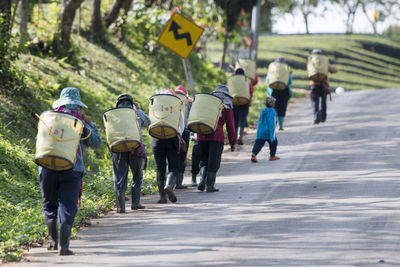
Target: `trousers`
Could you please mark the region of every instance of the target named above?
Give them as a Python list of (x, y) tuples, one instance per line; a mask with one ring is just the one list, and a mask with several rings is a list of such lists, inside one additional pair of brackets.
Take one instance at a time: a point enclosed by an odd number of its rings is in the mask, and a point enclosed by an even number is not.
[(42, 168), (39, 178), (43, 202), (43, 208), (45, 221), (52, 219), (59, 219), (60, 224), (66, 224), (72, 226), (78, 209), (78, 200), (80, 184), (83, 174), (72, 170), (64, 171), (55, 171), (44, 168)]
[(206, 166), (207, 168), (207, 172), (212, 172), (216, 173), (219, 169), (220, 168), (221, 158), (224, 146), (224, 144), (220, 142), (216, 141), (199, 141), (200, 151), (200, 167), (202, 167)]
[(132, 155), (130, 159), (130, 152), (123, 152), (121, 153), (112, 153), (113, 170), (114, 178), (114, 185), (115, 191), (121, 192), (125, 192), (127, 189), (129, 168), (131, 169), (132, 175), (132, 181), (131, 185), (132, 189), (136, 189), (140, 191), (142, 186), (143, 180), (143, 171), (145, 163), (145, 158)]
[(270, 157), (274, 157), (276, 153), (277, 149), (278, 141), (275, 137), (275, 139), (276, 140), (272, 141), (265, 139), (256, 139), (255, 143), (253, 146), (252, 153), (255, 155), (257, 155), (261, 150), (267, 141), (269, 143), (270, 153)]

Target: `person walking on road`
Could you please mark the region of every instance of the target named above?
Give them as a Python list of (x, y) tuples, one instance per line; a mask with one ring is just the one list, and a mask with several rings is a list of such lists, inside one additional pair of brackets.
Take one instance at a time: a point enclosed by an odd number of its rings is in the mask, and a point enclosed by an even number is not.
[(266, 108), (263, 109), (259, 117), (257, 128), (257, 136), (255, 142), (253, 146), (251, 158), (251, 162), (257, 163), (258, 161), (256, 157), (261, 150), (267, 141), (269, 144), (270, 152), (270, 156), (269, 160), (272, 161), (281, 159), (276, 155), (278, 141), (275, 134), (276, 118), (276, 112), (274, 109), (275, 102), (275, 98), (271, 96), (266, 96), (265, 102)]
[[(179, 168), (179, 154), (181, 143), (179, 135), (183, 133), (184, 127), (183, 120), (183, 114), (181, 114), (180, 123), (178, 131), (178, 135), (174, 137), (166, 139), (159, 139), (152, 136), (152, 148), (155, 160), (156, 166), (156, 176), (157, 180), (160, 199), (157, 203), (167, 203), (167, 196), (170, 201), (174, 203), (177, 202), (177, 198), (174, 192), (174, 189), (176, 184)], [(163, 89), (159, 94), (165, 94), (174, 95), (174, 91), (171, 89)], [(167, 168), (167, 161), (168, 163), (168, 172), (166, 176)]]
[[(53, 103), (52, 107), (58, 112), (63, 112), (71, 114), (81, 119), (84, 124), (83, 136), (91, 135), (83, 141), (81, 141), (76, 154), (76, 162), (71, 170), (61, 171), (55, 171), (43, 167), (39, 167), (39, 179), (42, 195), (44, 216), (49, 236), (48, 250), (58, 250), (58, 242), (60, 245), (59, 255), (73, 255), (73, 253), (69, 248), (69, 241), (73, 224), (78, 208), (78, 199), (81, 181), (82, 178), (86, 172), (83, 160), (84, 150), (84, 146), (99, 149), (101, 142), (97, 127), (85, 113), (83, 109), (88, 107), (81, 101), (79, 89), (68, 87), (63, 89), (59, 99)], [(57, 219), (59, 220), (60, 226), (60, 231), (58, 236), (58, 230)]]
[(131, 194), (131, 210), (144, 209), (145, 207), (140, 204), (140, 197), (143, 180), (143, 171), (147, 163), (147, 157), (144, 144), (143, 145), (142, 129), (143, 127), (147, 128), (150, 124), (150, 120), (142, 110), (140, 109), (139, 104), (134, 101), (132, 96), (128, 94), (122, 94), (117, 97), (116, 108), (131, 108), (135, 110), (137, 115), (140, 135), (141, 145), (133, 151), (127, 152), (111, 152), (111, 156), (113, 164), (114, 187), (116, 192), (117, 209), (117, 213), (125, 213), (125, 193), (127, 189), (128, 177), (129, 168), (132, 173)]
[(207, 192), (216, 192), (220, 190), (215, 187), (216, 175), (219, 168), (220, 168), (221, 158), (224, 146), (224, 134), (223, 127), (225, 123), (227, 128), (229, 142), (231, 146), (231, 151), (235, 151), (236, 138), (236, 134), (234, 126), (234, 118), (232, 108), (233, 108), (232, 101), (232, 97), (229, 93), (229, 89), (224, 85), (218, 85), (212, 94), (220, 98), (224, 103), (224, 107), (220, 116), (216, 130), (213, 134), (207, 135), (198, 134), (198, 138), (200, 149), (200, 172), (201, 176), (199, 185), (197, 190), (204, 191), (206, 184), (207, 186)]
[(185, 121), (184, 129), (181, 136), (184, 142), (184, 145), (183, 142), (179, 153), (179, 166), (177, 178), (176, 189), (185, 189), (188, 187), (184, 185), (183, 184), (184, 174), (186, 166), (186, 160), (187, 154), (189, 147), (190, 135), (190, 131), (187, 127), (187, 121), (192, 103), (192, 99), (188, 97), (187, 89), (183, 86), (182, 85), (178, 85), (175, 89), (175, 95), (182, 95), (188, 100), (187, 103), (187, 108), (186, 106), (187, 112), (183, 115), (186, 116)]
[[(275, 108), (275, 109), (277, 113), (277, 119), (279, 130), (284, 130), (283, 125), (286, 114), (288, 103), (290, 99), (293, 95), (291, 88), (292, 80), (292, 74), (291, 72), (285, 63), (285, 59), (283, 57), (279, 57), (274, 60), (274, 62), (285, 64), (289, 73), (289, 79), (286, 88), (281, 90), (275, 90), (270, 87), (267, 88), (267, 96), (271, 96), (275, 98), (276, 99)], [(269, 74), (267, 74), (266, 79), (266, 83), (269, 84)]]
[[(249, 112), (249, 108), (252, 100), (253, 90), (254, 92), (253, 82), (250, 82), (249, 89), (249, 103), (241, 105), (233, 105), (234, 120), (235, 126), (235, 132), (237, 133), (238, 137), (238, 145), (243, 145), (244, 128), (246, 127), (247, 121), (247, 117)], [(245, 74), (244, 70), (241, 68), (237, 68), (234, 75), (242, 75), (244, 76)]]
[(307, 68), (308, 73), (310, 81), (309, 83), (310, 87), (310, 97), (312, 105), (313, 111), (313, 124), (318, 124), (321, 122), (325, 122), (327, 118), (327, 95), (330, 94), (328, 78), (328, 73), (334, 73), (338, 72), (337, 68), (330, 64), (328, 59), (321, 49), (314, 49), (311, 54), (308, 61)]

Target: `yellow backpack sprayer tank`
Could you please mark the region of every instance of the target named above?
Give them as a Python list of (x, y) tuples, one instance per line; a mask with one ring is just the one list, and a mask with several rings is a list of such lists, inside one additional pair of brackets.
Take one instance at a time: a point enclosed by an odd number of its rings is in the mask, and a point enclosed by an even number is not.
[[(50, 170), (63, 171), (72, 169), (76, 160), (76, 154), (84, 127), (84, 123), (79, 118), (67, 113), (52, 111), (45, 111), (40, 116), (36, 114), (39, 119), (38, 126), (38, 131), (36, 143), (35, 163)], [(90, 136), (90, 134), (85, 138), (83, 140)]]
[(189, 112), (188, 127), (189, 129), (194, 132), (205, 135), (212, 134), (214, 133), (217, 127), (218, 123), (223, 107), (223, 101), (217, 97), (213, 95), (205, 93), (200, 93), (195, 95), (193, 101), (190, 113)]
[(233, 96), (233, 100), (232, 101), (233, 105), (243, 105), (249, 103), (250, 94), (249, 85), (250, 82), (245, 75), (234, 75), (229, 77), (228, 78), (227, 82), (227, 86), (229, 89), (229, 93)]
[(177, 135), (179, 126), (182, 107), (183, 103), (177, 96), (165, 94), (156, 94), (149, 98), (149, 117), (151, 121), (149, 128), (149, 134), (154, 137), (160, 139), (166, 139), (175, 137)]
[(132, 108), (128, 108), (123, 107), (119, 108), (113, 108), (106, 111), (103, 115), (103, 119), (106, 135), (107, 143), (110, 148), (111, 152), (125, 152), (132, 151), (136, 148), (141, 145), (140, 133), (137, 115), (135, 110)]

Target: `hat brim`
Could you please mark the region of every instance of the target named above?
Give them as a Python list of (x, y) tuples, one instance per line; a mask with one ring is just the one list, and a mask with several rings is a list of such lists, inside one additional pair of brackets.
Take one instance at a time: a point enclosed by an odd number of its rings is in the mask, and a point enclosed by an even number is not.
[(52, 105), (52, 106), (54, 109), (59, 107), (62, 106), (69, 104), (73, 104), (77, 105), (81, 107), (88, 108), (82, 101), (73, 100), (69, 99), (57, 99)]

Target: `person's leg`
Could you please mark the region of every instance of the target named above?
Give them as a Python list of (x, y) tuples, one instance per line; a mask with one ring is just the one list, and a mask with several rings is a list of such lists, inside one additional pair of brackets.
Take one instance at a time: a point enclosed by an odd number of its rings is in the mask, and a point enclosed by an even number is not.
[(323, 94), (321, 96), (321, 119), (320, 117), (321, 122), (325, 122), (327, 118), (327, 96), (325, 92), (323, 92)]
[(166, 183), (164, 190), (166, 193), (170, 201), (175, 203), (177, 200), (175, 193), (173, 191), (176, 184), (179, 166), (179, 157), (178, 153), (179, 141), (178, 137), (175, 138), (167, 139), (166, 145), (166, 149), (168, 164), (168, 171)]
[(177, 179), (176, 189), (184, 189), (188, 188), (181, 183), (183, 183), (185, 168), (186, 170), (186, 162), (187, 152), (189, 147), (190, 137), (190, 131), (186, 129), (185, 129), (183, 133), (182, 134), (182, 138), (185, 142), (186, 147), (186, 151), (185, 152), (181, 150), (179, 154), (180, 159), (179, 161), (179, 165)]
[(273, 141), (268, 140), (270, 151), (270, 160), (278, 160), (280, 159), (276, 154), (278, 142), (278, 140), (276, 139)]
[(249, 104), (244, 105), (240, 106), (238, 114), (238, 122), (239, 126), (237, 132), (236, 131), (238, 138), (238, 143), (239, 145), (243, 145), (244, 129), (246, 126), (247, 117), (249, 108)]
[(215, 189), (216, 174), (220, 167), (221, 160), (223, 149), (224, 144), (220, 142), (216, 141), (211, 141), (211, 143), (209, 149), (209, 155), (207, 173), (207, 192), (217, 192), (220, 190), (216, 188)]
[(260, 152), (266, 141), (265, 139), (256, 139), (252, 149), (251, 161), (255, 163), (259, 162), (258, 161), (256, 157), (259, 152)]
[(132, 155), (131, 160), (132, 181), (131, 188), (131, 209), (133, 210), (140, 209), (144, 209), (145, 207), (140, 204), (140, 197), (143, 180), (143, 171), (145, 163), (145, 158)]
[(58, 204), (58, 194), (59, 196), (58, 187), (58, 172), (42, 168), (42, 171), (40, 172), (39, 179), (41, 190), (43, 202), (43, 209), (45, 220), (46, 225), (48, 230), (48, 235), (49, 237), (47, 250), (58, 250), (58, 228), (57, 224)]
[(152, 143), (152, 148), (156, 165), (156, 175), (160, 199), (157, 203), (167, 203), (167, 199), (164, 191), (165, 183), (166, 176), (165, 178), (166, 168), (166, 149), (165, 151), (163, 140), (153, 138)]
[(200, 155), (200, 162), (199, 167), (200, 165), (200, 172), (201, 176), (200, 181), (198, 186), (198, 190), (203, 191), (204, 191), (206, 182), (207, 167), (208, 163), (209, 147), (210, 141), (199, 141)]
[(310, 97), (312, 105), (313, 111), (313, 116), (314, 124), (318, 124), (320, 122), (319, 113), (319, 107), (320, 91), (318, 85), (311, 85), (310, 88)]
[(129, 155), (128, 151), (123, 153), (112, 153), (113, 170), (114, 184), (114, 188), (116, 193), (117, 213), (125, 213), (125, 194), (127, 187), (128, 176), (129, 168)]
[(254, 145), (253, 144), (252, 154), (256, 156), (261, 150), (264, 145), (266, 141), (265, 139), (256, 139)]
[(60, 174), (59, 205), (60, 234), (60, 247), (61, 245), (60, 255), (71, 255), (74, 253), (69, 250), (69, 240), (73, 223), (79, 206), (77, 206), (80, 184), (83, 174), (71, 170), (69, 171), (65, 171)]
[(233, 106), (234, 120), (235, 131), (236, 133), (238, 132), (239, 122), (239, 116), (240, 106)]
[(192, 167), (191, 171), (192, 175), (192, 186), (197, 186), (196, 177), (200, 170), (199, 163), (200, 165), (200, 153), (199, 144), (196, 142), (195, 141), (193, 146), (192, 153)]
[(280, 107), (281, 108), (277, 109), (278, 125), (279, 130), (284, 130), (283, 123), (284, 123), (284, 119), (286, 115), (287, 108), (289, 100), (289, 96), (288, 92), (284, 91), (282, 91), (282, 95), (280, 97)]

